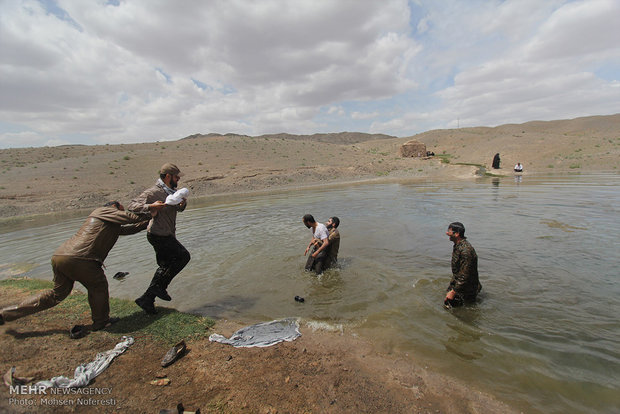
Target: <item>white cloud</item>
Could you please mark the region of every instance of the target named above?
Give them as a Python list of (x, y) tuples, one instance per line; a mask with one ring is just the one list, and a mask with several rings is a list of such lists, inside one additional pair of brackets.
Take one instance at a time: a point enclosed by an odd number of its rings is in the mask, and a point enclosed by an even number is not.
[[(208, 2), (193, 1), (135, 0), (114, 6), (101, 1), (58, 0), (60, 18), (35, 0), (0, 2), (0, 125), (9, 124), (36, 133), (25, 142), (42, 145), (49, 139), (75, 140), (78, 135), (83, 143), (128, 142), (174, 139), (198, 132), (232, 132), (252, 134), (275, 132), (315, 133), (328, 124), (338, 130), (359, 125), (359, 131), (407, 135), (429, 128), (454, 126), (456, 119), (481, 125), (610, 113), (619, 106), (617, 82), (620, 78), (620, 27), (614, 20), (620, 13), (620, 3), (614, 0), (567, 1), (559, 0), (456, 1), (356, 0), (294, 1), (279, 0)], [(0, 134), (0, 147), (15, 146), (13, 135)], [(368, 119), (391, 119), (386, 122), (374, 121), (368, 131)]]
[(333, 106), (329, 108), (327, 112), (331, 115), (335, 114), (340, 116), (344, 116), (346, 112), (342, 106)]
[[(616, 1), (597, 0), (577, 2), (530, 2), (526, 14), (516, 6), (524, 6), (523, 2), (508, 1), (492, 8), (497, 11), (493, 20), (491, 10), (473, 9), (458, 18), (469, 22), (472, 13), (478, 13), (477, 24), (481, 30), (470, 27), (463, 32), (458, 30), (447, 36), (473, 56), (462, 63), (458, 60), (462, 58), (453, 48), (435, 53), (435, 58), (447, 67), (457, 68), (451, 79), (452, 83), (438, 88), (432, 95), (433, 106), (418, 106), (395, 117), (391, 121), (372, 123), (373, 133), (388, 130), (395, 134), (408, 135), (427, 129), (463, 126), (492, 125), (541, 119), (546, 120), (615, 113), (620, 106), (620, 98), (614, 81), (620, 79), (620, 46), (616, 39), (620, 38), (620, 26), (615, 21), (620, 12), (620, 3)], [(450, 16), (435, 10), (434, 19), (427, 23), (432, 31), (433, 23), (440, 20), (444, 26), (454, 24)], [(607, 80), (597, 77), (596, 70), (606, 67), (617, 74), (615, 80)], [(463, 44), (479, 37), (482, 32), (487, 41), (475, 41), (465, 48)], [(490, 24), (483, 24), (480, 18), (485, 19)], [(440, 43), (441, 35), (434, 39)]]
[(0, 142), (4, 143), (4, 146), (9, 147), (27, 147), (50, 146), (56, 146), (66, 144), (69, 142), (61, 139), (50, 138), (33, 131), (21, 131), (23, 132), (5, 133), (0, 133)]
[(358, 120), (363, 120), (375, 118), (379, 116), (379, 112), (365, 113), (356, 111), (351, 113), (351, 118)]

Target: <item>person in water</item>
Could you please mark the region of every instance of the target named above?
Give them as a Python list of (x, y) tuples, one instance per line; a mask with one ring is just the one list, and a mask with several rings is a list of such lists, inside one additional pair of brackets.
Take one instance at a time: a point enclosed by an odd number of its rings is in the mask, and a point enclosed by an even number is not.
[(452, 272), (453, 276), (447, 289), (444, 304), (447, 308), (461, 306), (467, 303), (474, 302), (482, 287), (479, 281), (478, 266), (478, 258), (475, 250), (465, 236), (465, 228), (463, 224), (459, 222), (453, 222), (448, 227), (446, 234), (454, 244), (453, 248), (451, 264)]
[(340, 242), (340, 234), (338, 228), (340, 221), (338, 217), (334, 216), (329, 219), (325, 224), (329, 232), (328, 240), (329, 244), (327, 248), (326, 260), (325, 263), (327, 268), (333, 267), (337, 265), (337, 261)]
[(311, 214), (307, 214), (303, 216), (302, 221), (305, 226), (312, 231), (312, 238), (304, 253), (305, 256), (312, 249), (306, 263), (305, 270), (309, 271), (313, 271), (317, 274), (321, 274), (325, 268), (327, 255), (327, 249), (329, 245), (329, 233), (325, 225), (317, 222)]

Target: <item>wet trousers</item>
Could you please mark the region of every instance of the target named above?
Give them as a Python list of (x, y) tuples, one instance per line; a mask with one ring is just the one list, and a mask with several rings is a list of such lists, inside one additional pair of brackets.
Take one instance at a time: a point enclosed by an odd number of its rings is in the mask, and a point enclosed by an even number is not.
[(82, 284), (88, 290), (88, 301), (90, 306), (94, 330), (105, 326), (109, 319), (109, 300), (108, 283), (100, 262), (69, 256), (52, 256), (51, 262), (54, 275), (53, 279), (54, 285), (53, 289), (47, 290), (23, 300), (20, 304), (5, 308), (0, 312), (5, 321), (10, 321), (42, 311), (57, 305), (69, 295), (76, 281)]
[(312, 255), (315, 251), (314, 247), (308, 257), (305, 267), (305, 271), (315, 271), (316, 275), (320, 274), (328, 267), (326, 262), (327, 254), (324, 250), (319, 253), (316, 258), (313, 258)]
[(155, 272), (150, 284), (143, 296), (151, 300), (155, 299), (155, 291), (158, 286), (165, 291), (172, 280), (187, 264), (190, 260), (190, 254), (180, 242), (173, 236), (158, 236), (147, 232), (147, 239), (154, 249), (156, 254), (156, 260), (159, 267)]

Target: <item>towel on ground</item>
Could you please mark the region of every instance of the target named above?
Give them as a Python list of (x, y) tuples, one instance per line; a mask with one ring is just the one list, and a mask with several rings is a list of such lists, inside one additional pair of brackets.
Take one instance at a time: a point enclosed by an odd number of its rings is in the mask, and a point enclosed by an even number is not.
[(293, 341), (302, 334), (299, 331), (299, 322), (294, 318), (284, 318), (286, 319), (276, 320), (269, 322), (252, 325), (238, 330), (229, 339), (219, 334), (213, 334), (209, 336), (209, 340), (213, 342), (218, 342), (231, 345), (235, 347), (267, 347), (283, 341)]

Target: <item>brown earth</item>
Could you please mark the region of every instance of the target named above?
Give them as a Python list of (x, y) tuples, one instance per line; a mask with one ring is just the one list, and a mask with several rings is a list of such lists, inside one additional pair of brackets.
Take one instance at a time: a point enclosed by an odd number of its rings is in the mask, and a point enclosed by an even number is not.
[[(478, 164), (486, 166), (488, 172), (494, 153), (500, 153), (503, 168), (491, 171), (496, 174), (512, 174), (512, 168), (519, 161), (525, 166), (524, 174), (594, 172), (602, 171), (617, 172), (620, 149), (620, 114), (550, 122), (533, 122), (489, 128), (482, 127), (430, 131), (410, 137), (398, 138), (381, 135), (348, 133), (301, 136), (282, 134), (253, 137), (233, 135), (195, 135), (176, 141), (135, 144), (8, 149), (0, 150), (0, 218), (55, 212), (65, 213), (97, 206), (111, 199), (117, 199), (124, 203), (155, 182), (159, 167), (167, 161), (176, 163), (185, 174), (179, 185), (190, 188), (192, 199), (267, 191), (373, 180), (377, 181), (408, 179), (419, 180), (474, 177), (479, 167), (459, 164)], [(399, 146), (413, 138), (422, 142), (438, 156), (428, 159), (399, 157)]]
[[(139, 144), (8, 149), (0, 150), (0, 223), (35, 220), (34, 214), (80, 215), (107, 200), (117, 199), (125, 203), (156, 181), (158, 168), (167, 161), (175, 162), (186, 173), (179, 185), (191, 188), (190, 207), (211, 200), (259, 191), (277, 191), (308, 186), (321, 187), (346, 183), (390, 180), (473, 179), (480, 168), (469, 163), (489, 167), (494, 154), (500, 152), (503, 169), (491, 171), (496, 174), (512, 175), (512, 166), (520, 161), (525, 167), (524, 175), (554, 173), (617, 172), (620, 149), (620, 115), (547, 122), (534, 122), (490, 128), (467, 128), (431, 131), (411, 137), (399, 138), (350, 133), (307, 136), (278, 135), (255, 137), (228, 135), (196, 135), (178, 141)], [(358, 337), (311, 331), (303, 326), (301, 339), (264, 349), (238, 349), (204, 340), (189, 342), (190, 353), (166, 370), (158, 365), (168, 346), (142, 337), (95, 380), (91, 387), (110, 387), (115, 406), (25, 407), (10, 403), (8, 388), (0, 387), (0, 412), (157, 412), (183, 402), (188, 409), (201, 408), (203, 412), (300, 413), (306, 412), (459, 413), (503, 413), (512, 411), (493, 398), (415, 364), (415, 356), (382, 354)], [(0, 370), (16, 366), (18, 375), (47, 379), (57, 375), (71, 376), (77, 365), (92, 360), (96, 353), (112, 348), (121, 338), (105, 332), (97, 332), (77, 341), (68, 338), (67, 329), (74, 322), (53, 309), (0, 327)], [(401, 158), (398, 154), (399, 146), (413, 138), (423, 142), (438, 156), (427, 159)], [(14, 302), (26, 294), (0, 290), (0, 307)], [(228, 335), (241, 326), (235, 323), (219, 321), (213, 331)], [(171, 380), (168, 386), (160, 387), (148, 384), (161, 373)], [(105, 396), (90, 396), (101, 402)], [(76, 400), (84, 396), (61, 397)]]
[[(515, 411), (490, 396), (471, 389), (447, 377), (435, 374), (415, 364), (410, 356), (379, 354), (367, 343), (356, 337), (312, 331), (302, 328), (302, 336), (296, 340), (265, 348), (236, 348), (202, 339), (188, 342), (188, 353), (170, 366), (163, 369), (159, 363), (169, 347), (146, 336), (135, 337), (136, 342), (123, 354), (117, 357), (106, 370), (84, 389), (93, 394), (55, 395), (22, 395), (10, 392), (8, 387), (0, 386), (0, 412), (20, 413), (94, 412), (158, 413), (161, 408), (174, 408), (180, 401), (189, 412), (199, 408), (204, 413), (507, 413)], [(117, 335), (105, 331), (93, 332), (83, 338), (75, 340), (68, 338), (68, 327), (75, 323), (75, 315), (66, 315), (55, 308), (0, 327), (1, 344), (0, 367), (4, 372), (14, 365), (18, 377), (35, 377), (35, 382), (62, 375), (72, 378), (76, 366), (94, 359), (96, 354), (113, 348), (120, 339)], [(25, 292), (12, 288), (1, 288), (0, 293), (0, 308), (27, 296)], [(231, 322), (221, 321), (211, 330), (228, 336), (241, 326)], [(167, 386), (153, 385), (149, 382), (162, 378), (170, 379)], [(88, 323), (88, 315), (82, 315), (84, 324)]]

